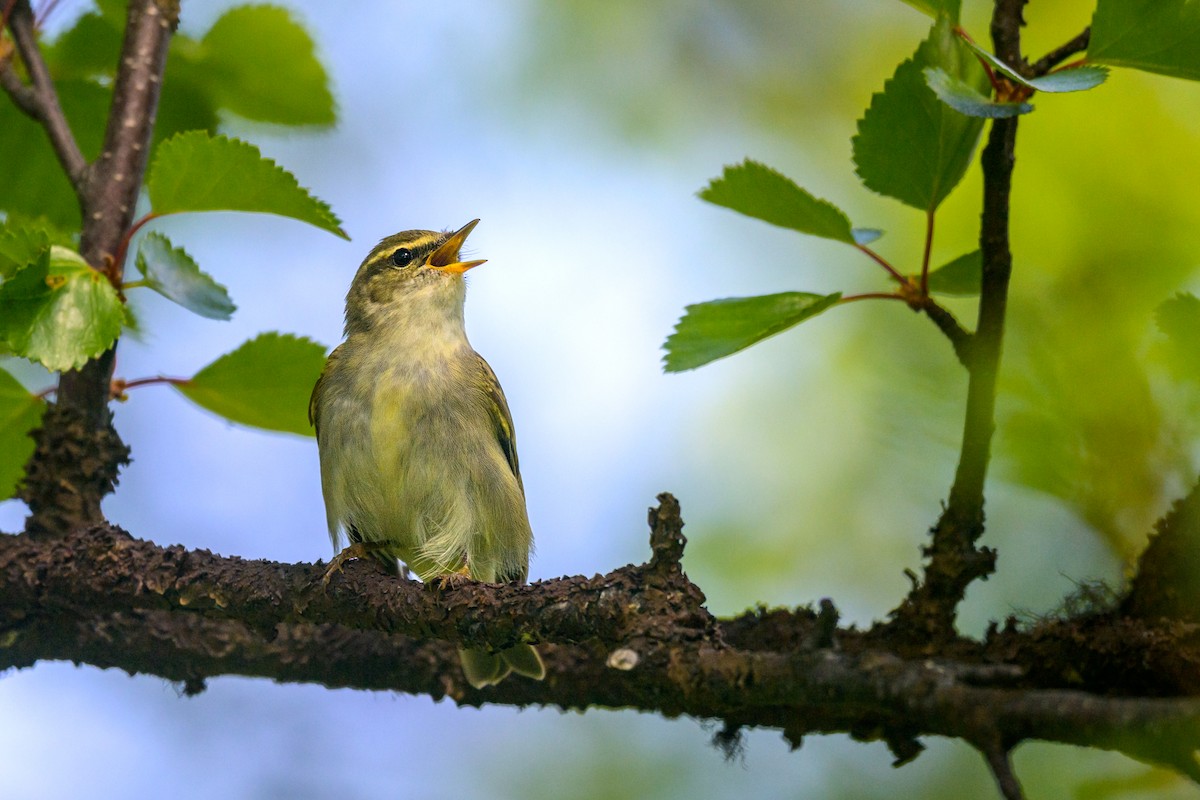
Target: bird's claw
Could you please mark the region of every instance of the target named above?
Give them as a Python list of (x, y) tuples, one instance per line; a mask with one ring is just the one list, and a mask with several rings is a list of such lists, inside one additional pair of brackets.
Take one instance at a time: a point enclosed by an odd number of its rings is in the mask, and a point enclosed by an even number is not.
[(351, 560), (369, 558), (382, 551), (387, 547), (384, 543), (373, 542), (369, 543), (361, 542), (354, 542), (345, 548), (332, 559), (323, 576), (323, 586), (327, 588), (333, 576), (342, 572), (346, 563)]
[(466, 565), (455, 571), (438, 575), (431, 578), (428, 582), (430, 586), (439, 591), (456, 588), (468, 583), (474, 582), (470, 574)]

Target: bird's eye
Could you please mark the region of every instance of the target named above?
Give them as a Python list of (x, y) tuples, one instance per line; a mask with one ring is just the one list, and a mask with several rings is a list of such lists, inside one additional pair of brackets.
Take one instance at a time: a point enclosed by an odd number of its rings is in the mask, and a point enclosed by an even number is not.
[(413, 255), (409, 249), (405, 248), (399, 248), (392, 253), (391, 258), (391, 263), (397, 267), (405, 267), (412, 261)]

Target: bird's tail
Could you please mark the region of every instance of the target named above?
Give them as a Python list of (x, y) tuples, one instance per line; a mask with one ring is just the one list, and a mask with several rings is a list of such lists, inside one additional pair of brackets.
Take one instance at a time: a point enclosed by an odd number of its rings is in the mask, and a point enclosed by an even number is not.
[(519, 644), (511, 648), (495, 653), (479, 649), (460, 649), (459, 653), (465, 676), (470, 684), (478, 689), (497, 684), (513, 672), (537, 680), (542, 680), (545, 676), (545, 667), (535, 648), (528, 644)]

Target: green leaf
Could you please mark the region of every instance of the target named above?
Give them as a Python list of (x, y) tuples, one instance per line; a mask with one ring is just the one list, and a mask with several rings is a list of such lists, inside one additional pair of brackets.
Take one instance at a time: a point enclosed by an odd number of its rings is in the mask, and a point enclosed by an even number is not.
[(156, 153), (160, 144), (180, 133), (188, 131), (204, 131), (215, 136), (220, 123), (218, 106), (213, 94), (212, 78), (201, 70), (194, 61), (179, 53), (191, 47), (198, 47), (195, 42), (178, 34), (173, 39), (169, 53), (163, 84), (170, 88), (161, 94), (153, 135), (152, 153)]
[(276, 333), (264, 333), (201, 369), (191, 380), (176, 385), (177, 389), (196, 404), (234, 422), (265, 429), (313, 436), (307, 415), (308, 401), (326, 360), (326, 348), (306, 338)]
[(943, 103), (955, 110), (968, 116), (986, 118), (999, 118), (1015, 116), (1031, 112), (1034, 107), (1027, 103), (1006, 103), (998, 102), (938, 68), (925, 68), (924, 73), (928, 85)]
[(306, 222), (348, 239), (328, 205), (314, 197), (298, 184), (294, 176), (260, 153), (257, 147), (242, 141), (222, 136), (211, 136), (203, 131), (190, 131), (175, 136), (159, 144), (147, 185), (152, 211), (158, 215), (181, 212), (225, 210), (272, 213)]
[(1088, 60), (1116, 66), (1128, 67), (1185, 79), (1200, 80), (1200, 4), (1193, 0), (1099, 0), (1093, 17), (1088, 52)]
[(45, 231), (31, 227), (13, 227), (7, 226), (0, 230), (0, 279), (6, 279), (22, 269), (35, 263), (50, 246), (49, 238)]
[(976, 250), (958, 257), (939, 268), (930, 272), (928, 279), (928, 288), (931, 293), (962, 296), (974, 296), (979, 294), (981, 290), (982, 258), (980, 250)]
[(196, 262), (181, 248), (175, 248), (166, 237), (158, 233), (150, 233), (141, 241), (136, 258), (137, 269), (143, 275), (148, 286), (169, 299), (202, 316), (213, 319), (228, 320), (236, 309), (225, 288), (201, 270)]
[(223, 14), (201, 40), (199, 66), (211, 79), (211, 87), (219, 104), (247, 119), (289, 125), (331, 125), (335, 120), (334, 103), (325, 69), (316, 57), (313, 40), (285, 9), (271, 6), (237, 6)]
[(989, 63), (992, 67), (1014, 82), (1047, 93), (1063, 93), (1087, 90), (1098, 86), (1107, 79), (1108, 71), (1105, 67), (1089, 65), (1060, 69), (1038, 78), (1027, 78), (975, 43), (967, 40), (966, 45), (974, 52)]
[(39, 237), (44, 234), (50, 245), (58, 245), (70, 249), (77, 249), (78, 242), (80, 237), (78, 231), (70, 232), (56, 225), (44, 216), (32, 216), (20, 212), (8, 211), (0, 229), (6, 229), (14, 231), (25, 229), (31, 234), (35, 232), (40, 232)]
[(113, 344), (120, 332), (125, 316), (123, 304), (106, 277), (92, 268), (75, 252), (55, 246), (44, 252), (36, 264), (21, 269), (0, 286), (0, 335), (15, 354), (40, 363), (53, 371), (61, 371), (80, 367), (89, 359), (99, 355)]
[(45, 48), (46, 61), (56, 79), (69, 77), (82, 78), (113, 75), (119, 57), (123, 33), (123, 20), (115, 20), (95, 12), (82, 14), (71, 28), (59, 35), (51, 46)]
[(960, 16), (961, 0), (904, 0), (902, 1), (935, 19), (944, 13), (954, 22), (958, 22)]
[(853, 153), (858, 175), (868, 188), (924, 211), (933, 211), (960, 181), (970, 163), (982, 126), (982, 119), (963, 115), (943, 103), (926, 83), (924, 71), (928, 66), (942, 70), (945, 74), (982, 93), (989, 85), (986, 74), (976, 59), (953, 32), (951, 23), (944, 15), (937, 22), (914, 56), (900, 65), (880, 93), (875, 94), (868, 109), (858, 123), (858, 132), (853, 141)]
[(810, 194), (784, 175), (758, 162), (748, 159), (741, 164), (725, 167), (722, 177), (714, 179), (698, 194), (702, 199), (769, 223), (804, 233), (853, 244), (855, 240), (847, 216), (835, 206)]
[(838, 302), (842, 293), (826, 295), (797, 292), (786, 292), (777, 294), (745, 298), (731, 298), (687, 306), (685, 315), (677, 324), (674, 332), (665, 342), (665, 372), (678, 372), (695, 368), (736, 352), (819, 314)]
[(1088, 90), (1097, 86), (1104, 82), (1108, 76), (1108, 70), (1103, 67), (1092, 65), (1083, 65), (1056, 70), (1042, 77), (1031, 79), (1026, 79), (1025, 82), (1040, 91), (1047, 93), (1064, 93)]
[(1160, 304), (1156, 311), (1156, 319), (1158, 327), (1168, 338), (1167, 354), (1169, 363), (1177, 375), (1188, 380), (1200, 382), (1200, 299), (1189, 293), (1181, 293)]
[(46, 406), (45, 402), (28, 391), (7, 371), (0, 369), (0, 501), (13, 496), (18, 481), (23, 477), (25, 465), (34, 450), (34, 442), (29, 436), (30, 432), (39, 425)]

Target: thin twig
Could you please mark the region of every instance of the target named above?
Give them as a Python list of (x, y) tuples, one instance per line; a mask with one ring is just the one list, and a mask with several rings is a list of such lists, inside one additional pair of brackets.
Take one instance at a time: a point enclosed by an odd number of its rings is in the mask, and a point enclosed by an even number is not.
[(922, 304), (921, 308), (949, 340), (954, 350), (956, 357), (963, 366), (968, 366), (970, 357), (969, 350), (974, 337), (971, 333), (962, 326), (952, 313), (935, 301), (932, 297), (926, 296)]
[(17, 107), (28, 115), (37, 118), (37, 105), (33, 90), (22, 82), (12, 65), (13, 46), (3, 38), (3, 31), (7, 29), (10, 18), (17, 0), (7, 0), (0, 15), (0, 87), (6, 92)]
[(864, 245), (856, 244), (855, 247), (875, 261), (886, 270), (893, 279), (903, 285), (909, 285), (910, 281), (884, 258), (870, 248)]
[(109, 264), (109, 276), (115, 286), (129, 288), (133, 284), (123, 283), (124, 266), (130, 242), (136, 233), (149, 222), (159, 217), (156, 213), (151, 212), (140, 218), (131, 225), (121, 237), (115, 254)]
[(844, 296), (838, 300), (838, 304), (843, 304), (860, 301), (877, 299), (882, 300), (903, 300), (907, 299), (903, 295), (892, 292), (870, 292)]
[[(45, 130), (55, 154), (76, 191), (80, 190), (88, 164), (72, 133), (61, 106), (47, 66), (43, 58), (37, 41), (34, 18), (28, 0), (16, 0), (9, 21), (9, 27), (18, 51), (30, 77), (30, 85), (25, 88), (7, 63), (0, 70), (0, 83), (19, 108), (39, 122)], [(17, 90), (16, 84), (29, 91)]]
[(928, 280), (933, 238), (934, 238), (935, 210), (929, 209), (926, 215), (926, 227), (920, 278), (920, 292), (922, 296), (928, 296)]
[(56, 10), (60, 4), (60, 0), (49, 0), (43, 4), (38, 16), (35, 21), (36, 26), (40, 29), (44, 27), (46, 23)]
[(39, 107), (36, 95), (33, 89), (23, 83), (12, 66), (10, 59), (0, 60), (0, 86), (10, 98), (14, 105), (27, 115), (35, 119), (39, 119)]
[(128, 389), (152, 385), (172, 385), (176, 386), (188, 383), (188, 379), (163, 376), (154, 376), (127, 381), (122, 379), (114, 379), (112, 383), (111, 396), (115, 398), (122, 397)]
[(16, 3), (16, 0), (6, 0), (2, 15), (0, 15), (0, 29), (6, 28), (13, 9)]
[(1069, 41), (1051, 51), (1032, 65), (1033, 78), (1046, 75), (1057, 65), (1073, 55), (1087, 50), (1090, 42), (1090, 26)]

